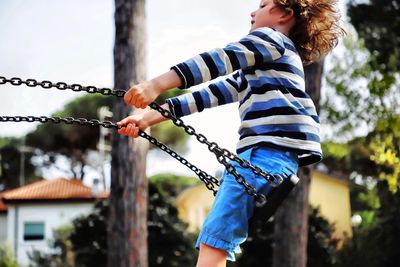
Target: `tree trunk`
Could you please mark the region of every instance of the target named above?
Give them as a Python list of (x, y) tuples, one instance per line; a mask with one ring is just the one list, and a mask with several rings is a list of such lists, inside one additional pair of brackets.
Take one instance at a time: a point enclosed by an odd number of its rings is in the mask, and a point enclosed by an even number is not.
[[(309, 189), (311, 178), (311, 166), (300, 168), (298, 175), (300, 179), (299, 183), (277, 211), (275, 216), (274, 233), (273, 267), (306, 267), (307, 263), (308, 214), (308, 203)], [(320, 108), (319, 104), (321, 84), (323, 69), (323, 60), (305, 67), (306, 86), (306, 90), (314, 102), (318, 112)]]
[[(112, 138), (111, 187), (108, 238), (108, 266), (129, 267), (148, 267), (147, 240), (147, 179), (145, 175), (145, 159), (148, 147), (148, 143), (140, 139), (129, 139), (114, 132)], [(116, 89), (128, 89), (132, 84), (145, 80), (145, 57), (144, 53), (145, 41), (145, 0), (115, 0), (115, 27), (116, 31), (114, 53), (114, 80)], [(118, 99), (114, 102), (113, 113), (114, 120), (118, 120), (128, 116), (133, 109), (125, 105), (122, 99)]]

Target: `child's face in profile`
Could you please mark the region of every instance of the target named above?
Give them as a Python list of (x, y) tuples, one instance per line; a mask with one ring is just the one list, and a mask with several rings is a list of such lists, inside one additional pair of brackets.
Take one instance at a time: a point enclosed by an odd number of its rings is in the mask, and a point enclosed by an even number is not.
[(277, 24), (278, 26), (278, 20), (284, 13), (282, 9), (276, 6), (273, 0), (261, 0), (260, 3), (259, 8), (251, 13), (251, 30), (253, 30), (262, 27), (269, 27), (274, 28)]

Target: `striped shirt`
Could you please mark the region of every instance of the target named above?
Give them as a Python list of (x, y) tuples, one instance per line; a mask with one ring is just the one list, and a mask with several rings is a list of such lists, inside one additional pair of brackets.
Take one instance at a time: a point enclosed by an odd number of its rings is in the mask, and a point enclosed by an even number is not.
[(322, 157), (320, 142), (320, 122), (314, 104), (310, 97), (305, 91), (304, 71), (301, 59), (292, 41), (284, 35), (270, 28), (265, 27), (254, 30), (238, 42), (232, 43), (221, 49), (216, 49), (203, 53), (172, 67), (177, 73), (182, 81), (181, 89), (206, 82), (221, 76), (226, 76), (221, 80), (217, 81), (199, 90), (166, 100), (171, 111), (178, 117), (200, 112), (205, 109), (238, 101), (241, 122), (239, 130), (240, 139), (237, 145), (237, 153), (240, 153), (251, 147), (260, 146), (268, 146), (292, 151), (297, 153), (300, 167), (320, 161)]

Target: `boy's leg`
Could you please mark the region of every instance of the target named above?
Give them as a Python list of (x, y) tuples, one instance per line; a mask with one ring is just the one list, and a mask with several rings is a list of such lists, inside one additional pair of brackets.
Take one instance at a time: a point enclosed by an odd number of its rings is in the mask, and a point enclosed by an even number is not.
[(226, 261), (227, 255), (226, 251), (214, 248), (203, 243), (201, 243), (200, 246), (199, 255), (196, 267), (225, 267), (226, 265)]

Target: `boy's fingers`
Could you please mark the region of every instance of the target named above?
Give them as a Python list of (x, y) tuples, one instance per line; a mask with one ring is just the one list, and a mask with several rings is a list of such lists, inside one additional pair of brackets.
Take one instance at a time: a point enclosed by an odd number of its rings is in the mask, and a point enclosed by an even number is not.
[(136, 127), (134, 129), (133, 137), (136, 137), (134, 138), (138, 137), (139, 129), (140, 128)]
[(139, 136), (139, 132), (140, 130), (136, 123), (137, 123), (133, 118), (129, 117), (125, 118), (116, 124), (123, 127), (119, 129), (118, 132), (119, 133), (126, 136), (135, 138)]
[(130, 117), (128, 117), (124, 119), (118, 122), (117, 121), (117, 125), (122, 126), (126, 125), (130, 123), (132, 123), (136, 124), (138, 122), (136, 121), (132, 118)]
[(118, 134), (119, 133), (123, 135), (126, 135), (125, 131), (126, 133), (126, 128), (121, 128), (123, 129), (118, 130)]
[(139, 129), (136, 125), (132, 124), (129, 124), (127, 128), (127, 135), (131, 137), (135, 137), (134, 138), (138, 137), (138, 133)]
[(130, 91), (128, 91), (124, 96), (124, 102), (129, 105), (130, 99), (131, 101), (132, 95), (130, 93)]
[(132, 127), (131, 124), (128, 124), (126, 128), (126, 135), (129, 136), (130, 136), (130, 132)]

